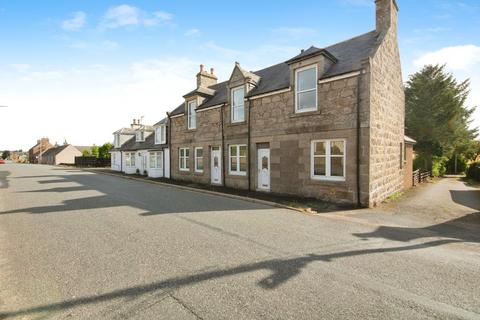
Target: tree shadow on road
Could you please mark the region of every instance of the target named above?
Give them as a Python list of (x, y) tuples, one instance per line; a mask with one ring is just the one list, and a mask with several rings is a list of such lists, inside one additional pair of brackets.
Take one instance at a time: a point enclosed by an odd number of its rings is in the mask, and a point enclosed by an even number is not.
[(404, 242), (422, 238), (433, 237), (453, 238), (465, 242), (469, 242), (480, 243), (480, 212), (475, 212), (462, 217), (438, 224), (420, 228), (382, 226), (378, 227), (375, 231), (366, 233), (355, 233), (354, 235), (363, 239), (372, 238), (383, 238), (385, 239)]
[(272, 290), (283, 284), (302, 272), (310, 263), (317, 262), (329, 262), (338, 259), (371, 254), (378, 254), (416, 250), (430, 248), (457, 242), (461, 240), (445, 239), (423, 243), (397, 247), (354, 250), (327, 254), (310, 254), (298, 257), (281, 259), (274, 259), (245, 264), (229, 268), (198, 273), (181, 277), (175, 277), (147, 284), (134, 286), (105, 293), (72, 299), (45, 305), (38, 306), (7, 312), (0, 313), (0, 319), (5, 319), (13, 317), (32, 315), (43, 312), (61, 312), (75, 307), (111, 301), (118, 299), (132, 300), (147, 294), (162, 290), (171, 290), (191, 286), (195, 284), (216, 279), (262, 270), (267, 270), (271, 271), (271, 275), (259, 280), (256, 284), (266, 290)]
[(475, 210), (480, 211), (480, 189), (476, 190), (450, 190), (451, 197), (454, 202), (463, 206), (471, 208)]

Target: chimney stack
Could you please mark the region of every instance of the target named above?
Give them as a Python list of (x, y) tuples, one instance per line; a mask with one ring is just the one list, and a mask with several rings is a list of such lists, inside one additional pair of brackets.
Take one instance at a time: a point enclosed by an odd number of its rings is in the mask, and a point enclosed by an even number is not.
[(398, 8), (396, 0), (375, 0), (376, 10), (376, 32), (383, 33), (387, 31), (392, 28), (396, 32), (397, 28)]
[(138, 129), (140, 126), (140, 121), (134, 118), (133, 118), (131, 126), (132, 129)]
[(216, 84), (218, 79), (217, 78), (214, 73), (214, 69), (212, 67), (210, 70), (210, 74), (208, 71), (204, 70), (204, 66), (205, 65), (201, 64), (199, 73), (196, 75), (197, 83), (197, 88), (202, 87), (206, 88)]

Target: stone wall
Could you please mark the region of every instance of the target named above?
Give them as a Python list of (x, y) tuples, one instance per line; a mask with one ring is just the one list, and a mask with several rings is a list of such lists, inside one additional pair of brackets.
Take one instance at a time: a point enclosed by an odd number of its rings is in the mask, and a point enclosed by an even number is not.
[(393, 193), (402, 190), (404, 182), (404, 169), (400, 164), (401, 150), (404, 140), (404, 131), (405, 103), (398, 44), (397, 39), (396, 15), (393, 15), (392, 25), (381, 34), (379, 45), (371, 60), (370, 121), (370, 182), (370, 194), (369, 205), (374, 206), (385, 199)]

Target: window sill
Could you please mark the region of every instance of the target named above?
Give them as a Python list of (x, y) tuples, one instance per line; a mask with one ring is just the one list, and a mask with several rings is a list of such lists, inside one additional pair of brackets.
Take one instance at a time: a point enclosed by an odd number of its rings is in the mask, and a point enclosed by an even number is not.
[(191, 170), (187, 169), (179, 169), (180, 172), (188, 172)]
[(244, 121), (231, 122), (226, 125), (228, 126), (235, 126), (244, 125), (248, 123), (244, 120)]
[(314, 110), (304, 111), (300, 112), (296, 111), (288, 116), (291, 118), (306, 116), (310, 116), (316, 114), (320, 114), (319, 108)]
[(315, 181), (335, 182), (345, 182), (345, 177), (333, 177), (315, 176), (311, 176), (311, 179)]
[(247, 176), (247, 173), (245, 172), (229, 172), (230, 177), (231, 176), (235, 176), (242, 177)]

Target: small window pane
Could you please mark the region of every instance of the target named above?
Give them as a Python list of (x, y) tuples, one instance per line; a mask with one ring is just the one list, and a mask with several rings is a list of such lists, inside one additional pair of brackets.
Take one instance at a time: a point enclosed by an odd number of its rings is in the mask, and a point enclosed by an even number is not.
[(241, 157), (245, 157), (246, 155), (246, 150), (247, 150), (246, 146), (240, 146), (240, 155)]
[(203, 149), (199, 148), (201, 149), (196, 149), (197, 155), (197, 157), (203, 157)]
[(185, 149), (185, 155), (188, 159), (189, 155), (189, 149)]
[(268, 157), (264, 156), (262, 158), (262, 166), (261, 164), (262, 169), (267, 169), (268, 171)]
[(247, 170), (247, 158), (245, 157), (241, 157), (240, 160), (240, 171), (242, 172), (246, 172)]
[(150, 153), (149, 156), (149, 167), (151, 168), (155, 168), (156, 166), (156, 160), (155, 153)]
[(316, 81), (315, 76), (316, 72), (315, 67), (309, 69), (298, 72), (297, 77), (298, 85), (297, 83), (298, 89), (297, 91), (300, 91), (312, 89), (316, 88)]
[(232, 156), (236, 156), (237, 154), (237, 150), (236, 146), (231, 146), (230, 149), (230, 155)]
[(332, 141), (331, 144), (331, 154), (334, 155), (343, 155), (344, 153), (344, 142), (342, 141)]
[(241, 88), (235, 89), (233, 92), (233, 98), (232, 100), (233, 106), (240, 106), (244, 104), (244, 89), (242, 86)]
[(298, 109), (300, 110), (305, 109), (316, 108), (315, 102), (316, 98), (316, 91), (314, 90), (312, 91), (298, 93)]
[(332, 157), (331, 160), (331, 176), (342, 177), (344, 176), (344, 167), (343, 162), (344, 158), (342, 157)]
[(158, 152), (156, 155), (156, 167), (158, 168), (162, 168), (163, 166), (163, 160), (162, 153)]
[(203, 158), (197, 158), (197, 167), (196, 169), (200, 171), (204, 170), (203, 169)]
[(325, 157), (314, 157), (314, 175), (325, 176), (326, 174), (326, 168)]
[(241, 107), (234, 107), (233, 110), (233, 120), (236, 121), (243, 121), (244, 119), (244, 108), (243, 106)]
[(315, 145), (315, 155), (325, 155), (326, 150), (325, 149), (325, 143), (323, 142), (316, 142)]
[(231, 169), (231, 171), (237, 171), (237, 158), (235, 157), (231, 157), (230, 159), (231, 163), (230, 167)]

